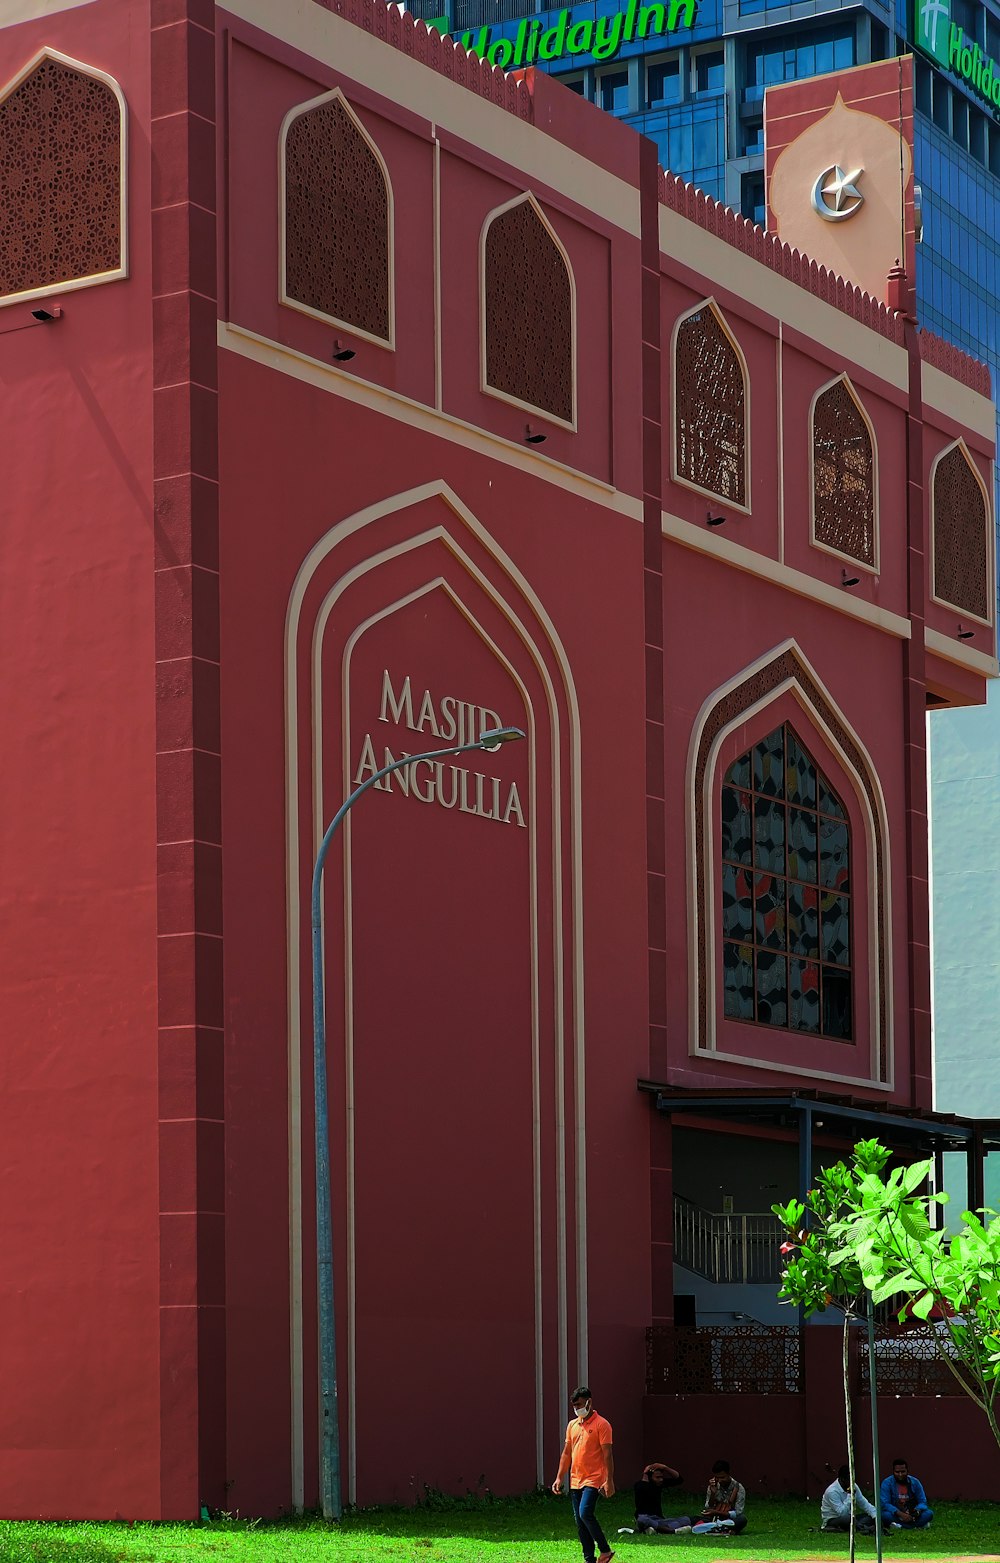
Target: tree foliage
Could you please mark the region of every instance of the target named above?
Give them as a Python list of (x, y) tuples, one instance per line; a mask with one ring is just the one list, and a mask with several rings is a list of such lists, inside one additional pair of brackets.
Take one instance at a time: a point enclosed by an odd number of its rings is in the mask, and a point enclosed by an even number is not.
[(850, 1164), (841, 1163), (819, 1174), (805, 1205), (799, 1200), (772, 1207), (789, 1232), (783, 1251), (787, 1255), (780, 1296), (801, 1306), (807, 1316), (832, 1305), (853, 1311), (867, 1292), (875, 1305), (893, 1302), (899, 1322), (928, 1321), (935, 1350), (961, 1387), (986, 1416), (998, 1446), (997, 1397), (1000, 1386), (1000, 1219), (991, 1211), (962, 1213), (962, 1229), (952, 1236), (931, 1221), (933, 1206), (948, 1202), (946, 1193), (925, 1191), (933, 1162), (926, 1160), (885, 1170), (892, 1156), (876, 1139), (857, 1143)]

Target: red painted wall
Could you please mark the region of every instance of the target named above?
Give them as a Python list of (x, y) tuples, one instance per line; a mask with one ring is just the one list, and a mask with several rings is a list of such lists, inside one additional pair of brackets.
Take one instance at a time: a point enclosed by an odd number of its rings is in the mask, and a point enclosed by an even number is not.
[(159, 1513), (157, 1172), (153, 574), (150, 257), (148, 156), (142, 156), (150, 79), (148, 9), (122, 0), (105, 0), (51, 20), (0, 29), (0, 79), (12, 77), (47, 44), (115, 75), (129, 101), (134, 149), (129, 174), (131, 278), (62, 296), (62, 320), (31, 327), (28, 304), (0, 310), (0, 385), (7, 456), (3, 484), (4, 565), (0, 582), (0, 699), (5, 721), (0, 817), (3, 1058), (0, 1127), (4, 1156), (0, 1317), (0, 1514), (100, 1517)]
[[(803, 1531), (819, 1528), (818, 1501), (846, 1458), (840, 1328), (815, 1325), (805, 1330), (804, 1393), (783, 1395), (647, 1395), (643, 1403), (644, 1445), (648, 1459), (674, 1460), (694, 1491), (716, 1458), (728, 1458), (747, 1491), (749, 1527), (753, 1526), (752, 1496), (795, 1494), (809, 1500), (800, 1520)], [(1000, 1465), (994, 1442), (982, 1432), (982, 1414), (964, 1395), (942, 1396), (879, 1396), (878, 1411), (882, 1475), (888, 1474), (894, 1457), (904, 1456), (927, 1488), (931, 1502), (981, 1499), (995, 1491)], [(869, 1398), (857, 1391), (852, 1400), (859, 1485), (870, 1498), (873, 1490)]]
[[(701, 704), (756, 658), (793, 636), (870, 751), (895, 831), (905, 810), (904, 699), (924, 693), (897, 640), (804, 594), (779, 569), (775, 316), (712, 283), (752, 375), (752, 511), (738, 535), (763, 566), (752, 573), (669, 528), (704, 525), (706, 498), (669, 482), (670, 332), (706, 284), (695, 267), (660, 250), (659, 206), (679, 210), (647, 147), (545, 78), (503, 82), (389, 8), (371, 8), (330, 66), (197, 0), (98, 4), (0, 34), (9, 74), (45, 41), (117, 75), (130, 105), (130, 279), (65, 295), (64, 320), (0, 340), (0, 366), (13, 438), (11, 561), (1, 589), (10, 739), (3, 906), (16, 981), (4, 984), (5, 1035), (28, 1040), (6, 1056), (11, 1260), (0, 1296), (0, 1513), (192, 1517), (202, 1502), (270, 1514), (317, 1498), (308, 885), (316, 836), (372, 756), (449, 741), (456, 700), (525, 726), (529, 741), (446, 776), (425, 770), (365, 799), (327, 861), (325, 920), (341, 1419), (349, 1497), (404, 1501), (430, 1487), (523, 1490), (556, 1461), (570, 1387), (586, 1372), (613, 1425), (623, 1470), (643, 1455), (643, 1328), (670, 1311), (670, 1141), (634, 1081), (761, 1082), (767, 1069), (690, 1059), (685, 764)], [(398, 342), (394, 353), (358, 341), (350, 367), (331, 366), (335, 329), (277, 304), (277, 134), (287, 110), (339, 84), (384, 152), (396, 195)], [(551, 427), (543, 449), (524, 446), (525, 414), (480, 390), (478, 236), (488, 212), (529, 186), (566, 249), (577, 286), (579, 432)], [(822, 586), (836, 583), (837, 565), (802, 544), (804, 402), (842, 368), (831, 332), (785, 331), (785, 562)], [(364, 45), (418, 54), (430, 80), (502, 115), (474, 146), (465, 114), (450, 130), (358, 82)], [(856, 376), (877, 431), (887, 494), (904, 483), (905, 399), (870, 373)], [(905, 517), (885, 509), (882, 578), (858, 595), (899, 615), (917, 611), (904, 570)], [(593, 209), (543, 176), (553, 146), (587, 152), (606, 179)], [(891, 979), (898, 1015), (906, 1015), (909, 877), (894, 846)], [(690, 232), (749, 254), (766, 242), (691, 195)], [(405, 1460), (387, 1464), (385, 1431), (416, 1400), (424, 1432)], [(775, 285), (811, 297), (811, 276), (765, 248), (754, 261)], [(836, 308), (897, 343), (897, 322), (843, 294)], [(434, 362), (434, 167), (439, 167), (441, 332)], [(894, 1095), (909, 1101), (914, 1075), (908, 1037), (900, 1044)], [(387, 670), (397, 707), (409, 677), (414, 715), (382, 705)], [(499, 1383), (507, 1406), (503, 1428), (481, 1414)], [(951, 432), (929, 417), (925, 451)]]

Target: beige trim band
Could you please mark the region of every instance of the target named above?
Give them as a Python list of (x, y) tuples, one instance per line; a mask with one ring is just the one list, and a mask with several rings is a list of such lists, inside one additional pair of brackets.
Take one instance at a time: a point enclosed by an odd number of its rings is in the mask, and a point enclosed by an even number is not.
[(546, 186), (637, 238), (641, 232), (639, 190), (589, 159), (577, 148), (568, 146), (440, 74), (311, 0), (285, 0), (277, 7), (272, 0), (227, 0), (223, 10), (306, 54), (474, 146), (503, 146), (505, 161), (522, 172), (526, 183)]
[(835, 342), (846, 360), (858, 364), (879, 380), (905, 392), (908, 387), (908, 357), (904, 349), (719, 238), (661, 204), (659, 216), (659, 239), (661, 251), (700, 275), (710, 290), (720, 289), (724, 299), (741, 298), (823, 345)]
[(1000, 677), (1000, 665), (996, 656), (976, 649), (965, 642), (960, 642), (933, 628), (925, 627), (924, 643), (927, 650), (947, 661), (988, 678)]
[(992, 401), (922, 359), (921, 364), (921, 390), (925, 405), (972, 430), (993, 445), (997, 437), (996, 410)]
[(318, 360), (237, 325), (219, 321), (217, 333), (218, 346), (305, 383), (516, 468), (552, 484), (566, 492), (639, 522), (643, 513), (641, 500), (537, 452), (535, 448), (517, 444), (482, 430), (469, 423)]
[(716, 557), (721, 561), (775, 584), (901, 639), (911, 639), (911, 627), (908, 619), (851, 596), (847, 592), (753, 550), (664, 511), (661, 520), (663, 534), (682, 545)]
[(70, 10), (94, 3), (94, 0), (4, 0), (3, 28), (11, 27), (27, 22), (49, 17)]

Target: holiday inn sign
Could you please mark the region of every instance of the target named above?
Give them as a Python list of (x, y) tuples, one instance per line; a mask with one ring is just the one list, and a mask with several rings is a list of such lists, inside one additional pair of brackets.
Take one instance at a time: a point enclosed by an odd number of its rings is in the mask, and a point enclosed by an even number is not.
[(915, 0), (915, 45), (936, 63), (959, 77), (995, 111), (1000, 110), (1000, 64), (984, 54), (978, 43), (970, 39), (961, 26), (953, 21), (947, 0)]
[[(664, 3), (639, 4), (639, 0), (629, 0), (625, 10), (573, 20), (573, 7), (557, 12), (548, 27), (538, 17), (522, 19), (515, 37), (492, 38), (492, 27), (484, 26), (453, 35), (464, 48), (485, 58), (493, 65), (512, 70), (565, 57), (586, 56), (602, 61), (615, 57), (624, 45), (692, 27), (696, 18), (697, 0), (668, 0)], [(448, 15), (426, 19), (426, 25), (446, 34), (452, 32)]]

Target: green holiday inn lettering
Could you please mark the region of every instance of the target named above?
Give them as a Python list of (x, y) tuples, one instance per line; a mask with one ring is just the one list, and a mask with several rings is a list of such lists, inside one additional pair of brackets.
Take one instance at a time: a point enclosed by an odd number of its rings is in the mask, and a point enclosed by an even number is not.
[[(697, 0), (670, 0), (641, 5), (638, 0), (629, 0), (625, 11), (572, 22), (572, 8), (566, 8), (559, 12), (554, 25), (545, 28), (539, 18), (523, 19), (515, 37), (492, 39), (493, 27), (485, 26), (456, 35), (462, 46), (504, 69), (516, 69), (565, 57), (589, 56), (602, 61), (615, 57), (625, 44), (692, 27), (696, 16)], [(426, 19), (426, 25), (444, 33), (451, 31), (448, 16)]]
[(995, 110), (1000, 109), (1000, 64), (984, 54), (977, 43), (968, 39), (961, 26), (952, 21), (948, 0), (915, 0), (915, 42), (917, 47), (939, 65), (957, 75)]

